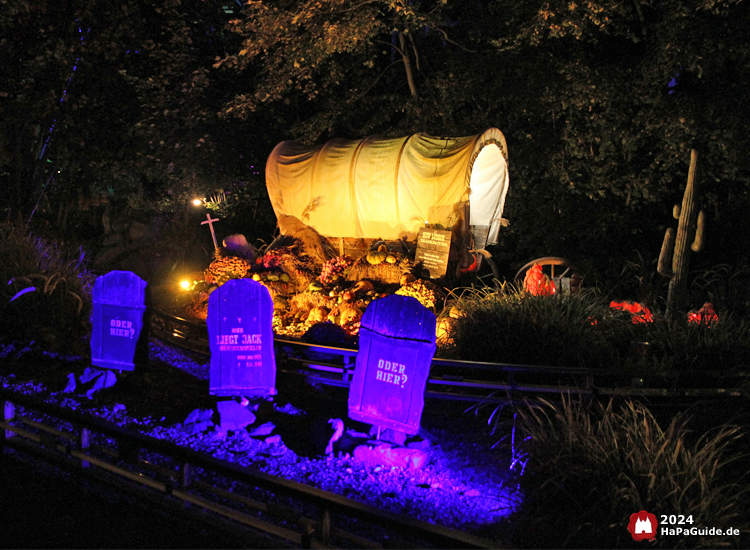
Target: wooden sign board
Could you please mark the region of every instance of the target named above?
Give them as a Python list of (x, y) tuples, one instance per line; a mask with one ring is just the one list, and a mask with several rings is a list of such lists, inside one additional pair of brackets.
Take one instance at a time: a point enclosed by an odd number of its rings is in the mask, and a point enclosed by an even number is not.
[(430, 274), (430, 278), (437, 278), (446, 274), (452, 234), (450, 231), (426, 228), (420, 228), (417, 239), (416, 262), (422, 262), (423, 267), (428, 270)]

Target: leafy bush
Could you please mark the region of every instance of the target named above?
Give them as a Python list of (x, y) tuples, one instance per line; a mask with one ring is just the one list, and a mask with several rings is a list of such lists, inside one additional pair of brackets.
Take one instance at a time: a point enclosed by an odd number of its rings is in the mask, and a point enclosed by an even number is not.
[[(521, 507), (510, 520), (515, 542), (525, 547), (630, 547), (635, 543), (626, 529), (630, 514), (643, 510), (656, 514), (674, 514), (693, 515), (694, 526), (748, 529), (747, 496), (750, 490), (741, 478), (744, 468), (728, 468), (743, 457), (733, 447), (744, 436), (737, 426), (722, 426), (692, 440), (687, 427), (688, 418), (681, 414), (675, 415), (664, 430), (646, 406), (629, 401), (616, 406), (611, 399), (607, 405), (597, 403), (591, 406), (564, 397), (560, 404), (542, 400), (541, 405), (520, 407), (514, 417), (515, 481), (523, 495)], [(740, 543), (727, 537), (715, 541), (705, 537), (665, 538), (657, 535), (656, 545), (667, 547), (698, 547)]]
[(42, 238), (31, 235), (23, 226), (5, 221), (0, 224), (0, 254), (4, 261), (0, 265), (0, 279), (3, 283), (0, 292), (0, 333), (6, 342), (16, 341), (24, 343), (39, 342), (48, 350), (82, 353), (88, 348), (87, 339), (90, 333), (91, 289), (94, 277), (86, 271), (83, 252), (79, 250), (77, 257), (73, 258)]

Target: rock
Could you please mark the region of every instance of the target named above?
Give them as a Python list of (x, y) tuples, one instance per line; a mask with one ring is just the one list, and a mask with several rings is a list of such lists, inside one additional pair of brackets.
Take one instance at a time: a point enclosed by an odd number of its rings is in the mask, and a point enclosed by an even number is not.
[(252, 424), (256, 421), (256, 416), (246, 408), (239, 403), (233, 400), (219, 401), (217, 404), (220, 420), (219, 421), (220, 431), (224, 433), (228, 431), (234, 431), (243, 429), (247, 426)]
[(252, 429), (248, 432), (250, 436), (257, 437), (266, 436), (272, 434), (272, 433), (276, 427), (272, 422), (267, 422), (257, 427)]
[(202, 432), (214, 425), (211, 419), (213, 415), (213, 411), (209, 409), (194, 409), (188, 416), (182, 425), (177, 428), (188, 434), (193, 434)]
[(68, 376), (68, 383), (63, 391), (63, 393), (70, 393), (75, 391), (76, 389), (76, 378), (74, 373), (69, 373)]
[(279, 445), (283, 443), (282, 439), (280, 435), (277, 434), (266, 438), (265, 441), (268, 444)]
[(126, 410), (126, 406), (122, 404), (115, 404), (113, 408), (113, 413), (116, 413), (120, 411), (124, 411)]
[(421, 450), (401, 447), (394, 447), (386, 443), (372, 442), (354, 448), (353, 459), (372, 465), (419, 469), (423, 468), (429, 461), (429, 457), (427, 453)]

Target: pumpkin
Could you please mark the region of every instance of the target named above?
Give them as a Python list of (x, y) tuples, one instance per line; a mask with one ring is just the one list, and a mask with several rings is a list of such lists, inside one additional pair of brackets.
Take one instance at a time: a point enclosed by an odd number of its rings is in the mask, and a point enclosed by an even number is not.
[(328, 315), (328, 311), (325, 307), (317, 306), (311, 309), (307, 317), (307, 321), (311, 323), (317, 323), (324, 322)]
[(349, 308), (343, 310), (340, 315), (339, 321), (339, 325), (343, 326), (349, 323), (358, 321), (362, 317), (362, 313), (359, 309), (353, 308)]
[(366, 258), (367, 262), (373, 265), (378, 265), (384, 262), (388, 256), (387, 251), (387, 247), (384, 245), (380, 245), (376, 251), (372, 251), (367, 254)]
[(395, 264), (397, 261), (397, 257), (391, 254), (388, 254), (385, 259), (386, 262), (390, 264)]
[(412, 282), (416, 281), (416, 277), (409, 273), (405, 273), (400, 279), (400, 286), (404, 286)]

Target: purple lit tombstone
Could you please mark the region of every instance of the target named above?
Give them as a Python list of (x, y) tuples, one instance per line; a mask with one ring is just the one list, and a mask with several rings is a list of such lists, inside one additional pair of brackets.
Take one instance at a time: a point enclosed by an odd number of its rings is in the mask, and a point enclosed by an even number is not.
[(362, 318), (359, 334), (359, 349), (348, 398), (349, 417), (355, 420), (400, 431), (411, 435), (418, 433), (424, 404), (424, 393), (432, 359), (436, 350), (435, 337), (436, 319), (434, 314), (419, 303), (415, 298), (396, 295), (392, 295), (373, 301), (367, 308)]
[(261, 284), (251, 279), (232, 279), (212, 292), (209, 298), (207, 322), (211, 352), (210, 377), (210, 395), (256, 397), (276, 394), (275, 384), (276, 372), (272, 327), (273, 303), (268, 290)]
[(146, 331), (142, 331), (145, 308), (146, 282), (130, 271), (112, 271), (97, 278), (93, 290), (93, 318), (91, 344), (92, 365), (103, 368), (134, 371), (137, 350), (145, 346)]

